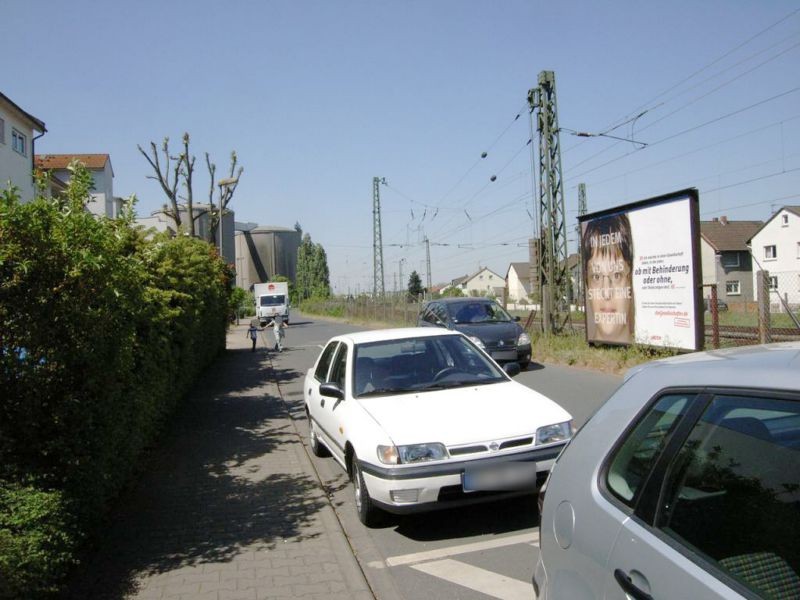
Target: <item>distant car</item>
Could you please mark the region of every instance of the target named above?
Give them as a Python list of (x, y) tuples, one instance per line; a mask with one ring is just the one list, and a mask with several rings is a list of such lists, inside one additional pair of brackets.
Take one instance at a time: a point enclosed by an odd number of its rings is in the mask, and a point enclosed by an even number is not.
[[(314, 454), (321, 457), (329, 451), (353, 481), (355, 504), (360, 521), (369, 526), (380, 520), (383, 511), (402, 513), (429, 510), (535, 492), (544, 480), (551, 464), (572, 434), (571, 415), (547, 397), (515, 381), (471, 341), (460, 333), (430, 328), (409, 328), (360, 332), (335, 337), (328, 342), (304, 381), (305, 407), (309, 420), (309, 445)], [(510, 362), (505, 371), (519, 373), (519, 365)]]
[(632, 369), (624, 383), (588, 421), (560, 455), (541, 494), (540, 555), (534, 574), (534, 588), (539, 600), (632, 599), (673, 598), (700, 600), (800, 598), (800, 346), (797, 342), (684, 355)]
[(472, 297), (459, 297), (455, 298), (444, 298), (427, 302), (422, 308), (418, 317), (418, 325), (440, 327), (456, 330), (468, 336), (498, 362), (519, 361), (522, 370), (527, 369), (531, 360), (531, 340), (519, 323), (519, 317), (512, 317), (498, 304), (490, 298)]
[[(717, 302), (717, 308), (718, 312), (723, 312), (728, 310), (728, 304), (722, 300), (718, 299)], [(709, 298), (704, 298), (704, 310), (709, 312), (711, 304)]]

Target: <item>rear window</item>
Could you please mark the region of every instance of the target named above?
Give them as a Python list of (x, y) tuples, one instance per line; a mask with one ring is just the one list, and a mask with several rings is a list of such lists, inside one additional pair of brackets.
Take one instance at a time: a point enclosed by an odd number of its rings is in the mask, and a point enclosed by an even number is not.
[(750, 396), (718, 395), (712, 401), (686, 440), (668, 472), (656, 525), (666, 534), (705, 558), (727, 575), (763, 598), (798, 598), (800, 591), (800, 448), (800, 401), (786, 399)]

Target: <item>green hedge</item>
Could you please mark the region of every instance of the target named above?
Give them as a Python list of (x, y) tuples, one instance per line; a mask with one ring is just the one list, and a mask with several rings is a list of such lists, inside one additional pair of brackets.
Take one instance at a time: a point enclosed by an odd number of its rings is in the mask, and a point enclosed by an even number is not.
[(96, 218), (84, 210), (92, 180), (84, 168), (76, 166), (66, 196), (57, 200), (39, 198), (22, 205), (12, 189), (0, 194), (0, 449), (0, 598), (45, 596), (58, 590), (81, 544), (127, 479), (132, 475), (143, 450), (152, 443), (164, 421), (200, 371), (224, 348), (231, 275), (210, 244), (188, 237), (146, 236), (132, 225), (132, 212), (114, 220)]

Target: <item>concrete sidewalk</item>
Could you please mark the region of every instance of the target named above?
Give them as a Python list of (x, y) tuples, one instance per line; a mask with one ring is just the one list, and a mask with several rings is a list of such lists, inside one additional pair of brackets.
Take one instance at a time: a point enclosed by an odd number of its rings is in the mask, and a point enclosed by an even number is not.
[(320, 483), (280, 393), (281, 380), (287, 382), (304, 374), (274, 370), (261, 339), (258, 352), (252, 353), (244, 324), (230, 328), (227, 351), (203, 376), (170, 425), (134, 488), (125, 492), (96, 551), (83, 566), (67, 597), (71, 598), (200, 599), (345, 599), (370, 600), (374, 598)]

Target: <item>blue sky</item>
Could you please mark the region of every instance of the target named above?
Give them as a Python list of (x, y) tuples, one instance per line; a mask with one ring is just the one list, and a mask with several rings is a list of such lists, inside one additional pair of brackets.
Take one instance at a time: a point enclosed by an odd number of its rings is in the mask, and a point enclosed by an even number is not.
[[(231, 149), (237, 151), (244, 173), (232, 204), (238, 221), (290, 227), (297, 223), (326, 249), (336, 291), (365, 291), (372, 287), (372, 178), (385, 176), (389, 185), (381, 187), (385, 286), (394, 290), (401, 261), (405, 281), (413, 268), (426, 280), (424, 236), (431, 241), (432, 282), (444, 282), (486, 266), (504, 276), (510, 262), (525, 262), (535, 211), (526, 97), (541, 70), (554, 70), (556, 77), (567, 215), (571, 229), (577, 214), (577, 183), (586, 182), (589, 212), (689, 187), (699, 188), (701, 218), (766, 219), (780, 205), (800, 204), (800, 10), (794, 1), (563, 2), (446, 0), (160, 2), (152, 0), (132, 2), (5, 0), (1, 17), (7, 34), (0, 38), (1, 92), (47, 124), (48, 133), (37, 142), (37, 153), (110, 153), (115, 173), (115, 195), (137, 194), (139, 215), (147, 215), (166, 201), (136, 147), (169, 136), (176, 145), (188, 130), (197, 159), (195, 197), (207, 197), (206, 150), (224, 171)], [(647, 147), (600, 137), (576, 138), (568, 130), (610, 134), (649, 143)], [(645, 110), (639, 120), (608, 130)]]

